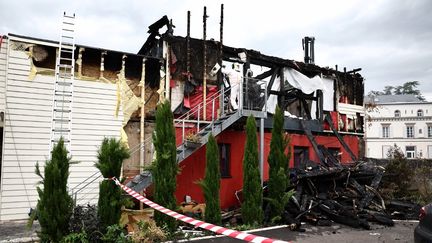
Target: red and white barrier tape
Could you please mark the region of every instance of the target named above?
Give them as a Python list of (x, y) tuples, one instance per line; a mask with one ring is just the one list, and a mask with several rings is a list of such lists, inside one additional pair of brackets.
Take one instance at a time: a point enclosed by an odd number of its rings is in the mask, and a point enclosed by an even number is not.
[(151, 207), (152, 208), (157, 210), (178, 220), (185, 222), (194, 226), (202, 228), (216, 233), (221, 234), (234, 238), (250, 242), (261, 243), (289, 243), (285, 241), (276, 240), (251, 234), (233, 230), (214, 225), (209, 223), (191, 218), (173, 211), (169, 209), (163, 207), (149, 200), (135, 191), (124, 185), (119, 182), (116, 178), (112, 178), (118, 186), (119, 186), (126, 192), (133, 197)]

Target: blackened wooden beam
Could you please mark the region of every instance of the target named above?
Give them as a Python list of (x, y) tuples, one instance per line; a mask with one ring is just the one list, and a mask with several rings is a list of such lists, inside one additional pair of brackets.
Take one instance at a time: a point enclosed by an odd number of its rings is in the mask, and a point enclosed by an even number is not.
[(331, 116), (328, 113), (325, 117), (325, 120), (328, 122), (331, 129), (336, 136), (339, 141), (346, 151), (347, 151), (351, 158), (353, 162), (357, 161), (357, 159), (353, 152), (352, 151), (349, 147), (345, 142), (342, 137), (338, 132), (334, 126), (333, 123)]
[(276, 78), (279, 71), (279, 68), (275, 68), (274, 70), (273, 68), (273, 73), (271, 78), (268, 84), (267, 89), (267, 95), (269, 96), (272, 91), (271, 89), (273, 85), (275, 78)]
[(268, 77), (274, 73), (274, 69), (271, 69), (267, 71), (254, 77), (254, 79), (256, 79), (260, 80), (264, 79)]

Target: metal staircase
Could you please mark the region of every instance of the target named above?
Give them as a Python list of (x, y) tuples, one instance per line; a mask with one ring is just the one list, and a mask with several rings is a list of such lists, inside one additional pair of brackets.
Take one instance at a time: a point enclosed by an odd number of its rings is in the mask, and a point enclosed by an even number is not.
[[(246, 100), (246, 96), (243, 96), (243, 90), (247, 90), (243, 83), (239, 90), (240, 94), (239, 109), (233, 112), (225, 108), (228, 106), (227, 102), (230, 102), (226, 98), (230, 91), (230, 89), (222, 89), (211, 97), (208, 97), (207, 104), (212, 106), (212, 115), (214, 112), (215, 102), (222, 100), (223, 104), (221, 107), (221, 116), (217, 118), (212, 117), (211, 121), (207, 123), (202, 129), (199, 125), (200, 121), (199, 117), (200, 111), (200, 107), (203, 107), (203, 103), (199, 104), (197, 109), (189, 111), (176, 120), (175, 125), (182, 127), (182, 143), (177, 148), (177, 162), (180, 163), (196, 151), (207, 143), (210, 135), (216, 136), (225, 130), (242, 117), (252, 114), (256, 117), (261, 116), (266, 116), (266, 103), (257, 110), (253, 111), (244, 109), (246, 107), (250, 106), (250, 101)], [(188, 146), (185, 137), (185, 124), (190, 122), (190, 117), (194, 116), (197, 117), (197, 135), (201, 138), (197, 146)], [(135, 177), (126, 185), (129, 187), (138, 192), (143, 190), (149, 186), (152, 182), (151, 172), (145, 171)], [(266, 83), (264, 82), (264, 87), (261, 89), (262, 99), (267, 101)], [(201, 121), (202, 124), (205, 121)]]
[(73, 86), (75, 63), (74, 55), (75, 45), (74, 30), (75, 32), (75, 14), (69, 16), (64, 13), (63, 18), (58, 52), (56, 61), (55, 78), (53, 100), (51, 133), (50, 146), (50, 152), (56, 143), (63, 137), (65, 146), (70, 154), (71, 151), (71, 123), (72, 113), (73, 91)]

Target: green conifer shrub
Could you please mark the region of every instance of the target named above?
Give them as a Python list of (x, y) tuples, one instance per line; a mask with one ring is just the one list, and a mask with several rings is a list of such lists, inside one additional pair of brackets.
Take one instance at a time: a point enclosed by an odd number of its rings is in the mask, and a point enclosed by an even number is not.
[(248, 117), (246, 127), (246, 141), (244, 153), (243, 166), (243, 202), (241, 208), (243, 223), (251, 225), (260, 225), (263, 220), (262, 199), (263, 201), (261, 180), (259, 168), (258, 148), (257, 133), (255, 118), (252, 115)]
[(42, 178), (41, 184), (43, 185), (43, 188), (37, 187), (39, 198), (37, 205), (36, 215), (42, 230), (37, 234), (42, 242), (60, 242), (61, 239), (68, 234), (69, 219), (72, 213), (73, 203), (72, 199), (67, 190), (67, 182), (69, 174), (69, 170), (71, 157), (68, 157), (68, 153), (65, 147), (63, 138), (61, 138), (51, 152), (51, 160), (46, 161), (43, 176), (40, 170), (38, 162), (36, 165), (36, 174)]
[[(175, 132), (173, 122), (173, 115), (171, 111), (171, 106), (169, 102), (165, 102), (158, 105), (156, 113), (156, 122), (155, 131), (153, 134), (153, 141), (155, 149), (156, 157), (152, 164), (152, 169), (151, 167), (154, 190), (154, 198), (155, 202), (168, 209), (175, 210), (177, 205), (175, 196), (174, 195), (176, 188), (176, 177), (179, 170), (177, 160)], [(176, 219), (156, 211), (154, 218), (158, 227), (165, 228), (170, 233), (174, 233), (177, 227)]]
[(282, 214), (286, 203), (287, 203), (293, 192), (285, 192), (289, 186), (289, 168), (288, 164), (290, 159), (291, 151), (289, 149), (288, 154), (284, 154), (288, 146), (289, 147), (289, 137), (285, 136), (283, 127), (284, 121), (284, 114), (277, 105), (273, 119), (272, 137), (270, 145), (270, 152), (268, 158), (269, 170), (268, 193), (268, 197), (264, 199), (269, 202), (268, 207), (265, 211), (271, 213), (266, 218), (273, 222), (277, 222)]
[(214, 137), (211, 134), (206, 145), (206, 163), (205, 176), (203, 180), (199, 183), (203, 189), (205, 198), (206, 208), (204, 217), (206, 222), (218, 225), (222, 224), (221, 223), (220, 200), (220, 179), (221, 175), (220, 172), (219, 157), (218, 146)]
[[(121, 206), (126, 202), (122, 198), (122, 189), (116, 185), (114, 181), (110, 180), (103, 180), (99, 186), (98, 215), (103, 232), (105, 232), (106, 228), (111, 225), (118, 224), (121, 216)], [(120, 177), (122, 162), (130, 156), (128, 149), (121, 143), (121, 141), (114, 138), (104, 138), (98, 152), (98, 160), (95, 165), (100, 171), (104, 178)]]

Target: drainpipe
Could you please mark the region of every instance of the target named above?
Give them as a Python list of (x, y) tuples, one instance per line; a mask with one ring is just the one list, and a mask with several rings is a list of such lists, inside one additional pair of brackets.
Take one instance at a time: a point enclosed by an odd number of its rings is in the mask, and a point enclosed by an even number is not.
[(264, 119), (262, 116), (260, 119), (260, 155), (259, 160), (261, 183), (261, 185), (263, 185), (264, 179)]

